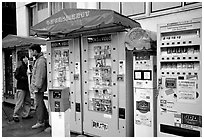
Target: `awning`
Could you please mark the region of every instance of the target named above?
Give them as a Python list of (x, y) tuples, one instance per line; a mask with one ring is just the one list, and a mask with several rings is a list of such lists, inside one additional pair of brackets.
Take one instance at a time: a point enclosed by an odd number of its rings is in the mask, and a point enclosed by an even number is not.
[(42, 38), (34, 37), (26, 37), (14, 35), (8, 34), (10, 35), (7, 35), (4, 39), (3, 37), (2, 44), (2, 48), (11, 48), (20, 46), (24, 46), (34, 44), (39, 44), (44, 45), (46, 44), (46, 40)]
[(132, 50), (134, 49), (140, 51), (147, 51), (156, 50), (157, 48), (156, 43), (157, 39), (157, 35), (156, 32), (151, 31), (142, 29), (143, 28), (134, 28), (130, 30), (126, 35), (125, 39), (125, 43), (127, 44), (126, 46), (128, 50)]
[(139, 27), (141, 27), (139, 23), (133, 20), (114, 11), (110, 10), (89, 9), (64, 9), (59, 12), (53, 15), (39, 23), (32, 27), (30, 29), (39, 35), (54, 35), (58, 34), (77, 33), (82, 33), (86, 31), (93, 30), (95, 30), (107, 28), (112, 29), (110, 28), (125, 29)]

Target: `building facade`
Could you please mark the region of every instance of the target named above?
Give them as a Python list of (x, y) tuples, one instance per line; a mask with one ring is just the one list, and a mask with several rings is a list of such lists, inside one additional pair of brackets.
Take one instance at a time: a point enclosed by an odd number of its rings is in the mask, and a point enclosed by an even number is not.
[(28, 36), (32, 34), (30, 31), (30, 27), (35, 25), (48, 17), (65, 8), (74, 8), (97, 9), (110, 9), (129, 17), (135, 20), (141, 24), (142, 28), (153, 31), (157, 32), (157, 24), (176, 22), (186, 20), (190, 20), (194, 18), (198, 18), (202, 17), (202, 2), (16, 2), (17, 31), (17, 35)]

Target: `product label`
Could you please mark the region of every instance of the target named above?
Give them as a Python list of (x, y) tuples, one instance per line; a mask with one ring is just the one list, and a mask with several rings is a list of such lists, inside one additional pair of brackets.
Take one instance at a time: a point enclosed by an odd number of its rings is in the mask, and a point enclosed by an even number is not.
[(143, 115), (145, 114), (136, 114), (135, 120), (135, 124), (139, 125), (143, 125), (146, 126), (151, 127), (152, 125), (151, 113), (147, 114)]
[(150, 102), (147, 102), (143, 100), (141, 101), (136, 101), (136, 109), (140, 111), (142, 113), (146, 113), (150, 111)]
[(178, 83), (178, 89), (177, 94), (178, 102), (193, 103), (195, 103), (196, 97), (196, 82), (191, 80), (179, 80)]
[(198, 115), (188, 114), (181, 113), (181, 123), (184, 124), (189, 125), (202, 127), (202, 116)]
[(104, 131), (108, 131), (108, 124), (100, 122), (94, 121), (92, 121), (92, 127), (96, 129), (99, 129)]

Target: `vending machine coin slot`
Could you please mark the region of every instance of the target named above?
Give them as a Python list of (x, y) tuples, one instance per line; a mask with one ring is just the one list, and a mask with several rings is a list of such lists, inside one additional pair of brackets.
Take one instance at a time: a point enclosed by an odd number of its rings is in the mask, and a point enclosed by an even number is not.
[(80, 103), (76, 103), (76, 112), (80, 112)]
[(119, 108), (119, 118), (124, 119), (125, 119), (125, 108)]
[(117, 75), (117, 81), (124, 81), (124, 75)]
[(55, 105), (54, 103), (55, 108), (55, 112), (60, 112), (60, 101), (55, 101)]

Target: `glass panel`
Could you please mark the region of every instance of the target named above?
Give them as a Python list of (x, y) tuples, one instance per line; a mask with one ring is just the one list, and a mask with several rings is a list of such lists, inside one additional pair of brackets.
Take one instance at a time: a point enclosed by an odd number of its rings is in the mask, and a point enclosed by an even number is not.
[(174, 8), (181, 7), (181, 2), (152, 2), (152, 12), (161, 11), (162, 10), (166, 10)]
[(129, 15), (133, 15), (144, 14), (145, 12), (145, 2), (122, 2), (122, 14), (128, 16)]
[(101, 9), (110, 9), (115, 11), (119, 13), (119, 2), (101, 2)]
[[(67, 46), (65, 47), (61, 47), (51, 48), (53, 49), (52, 52), (52, 60), (53, 66), (52, 65), (53, 78), (52, 76), (53, 80), (52, 80), (53, 82), (53, 87), (56, 88), (66, 87), (70, 87), (70, 77), (69, 60), (69, 47)], [(54, 45), (54, 43), (51, 44)]]
[(89, 73), (89, 93), (88, 91), (89, 99), (89, 110), (100, 112), (108, 114), (112, 114), (112, 88), (111, 67), (111, 54), (110, 35), (106, 36), (100, 36), (92, 37), (88, 38), (89, 46), (88, 50), (89, 56)]
[(44, 10), (42, 9), (48, 8), (48, 2), (39, 2), (38, 5), (38, 11), (40, 10)]
[(73, 8), (77, 8), (77, 3), (75, 2), (63, 2), (63, 9)]
[(62, 2), (51, 2), (51, 15), (52, 15), (60, 11), (61, 9), (62, 11)]

